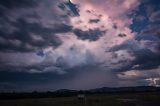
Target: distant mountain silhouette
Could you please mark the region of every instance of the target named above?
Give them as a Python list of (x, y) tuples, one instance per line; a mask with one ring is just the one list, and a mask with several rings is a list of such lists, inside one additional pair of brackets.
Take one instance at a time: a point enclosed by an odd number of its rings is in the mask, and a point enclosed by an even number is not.
[(112, 94), (117, 93), (127, 93), (144, 92), (160, 92), (160, 87), (148, 86), (139, 86), (135, 87), (116, 87), (118, 88), (105, 87), (93, 89), (87, 90), (78, 90), (62, 89), (54, 91), (41, 92), (35, 91), (31, 93), (24, 92), (20, 93), (14, 93), (16, 92), (10, 93), (0, 93), (0, 99), (16, 99), (33, 98), (42, 98), (55, 97), (59, 97), (74, 96), (80, 94), (88, 94), (86, 95), (95, 94), (99, 94), (114, 93)]
[(109, 92), (107, 93), (120, 92), (139, 92), (154, 91), (160, 91), (160, 87), (148, 86), (137, 86), (135, 87), (119, 87), (115, 88), (107, 87), (98, 88), (89, 90), (88, 92), (95, 93), (106, 93)]

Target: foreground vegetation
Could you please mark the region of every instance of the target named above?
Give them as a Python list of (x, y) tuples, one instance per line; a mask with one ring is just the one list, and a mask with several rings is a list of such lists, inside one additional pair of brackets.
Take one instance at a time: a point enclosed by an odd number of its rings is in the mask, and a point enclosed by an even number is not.
[(144, 93), (129, 93), (111, 94), (97, 94), (87, 95), (87, 98), (86, 103), (77, 99), (77, 96), (67, 97), (63, 97), (49, 98), (45, 98), (29, 99), (25, 99), (7, 100), (0, 100), (0, 106), (138, 106), (136, 105), (145, 106), (160, 106), (160, 93), (158, 92), (148, 92)]

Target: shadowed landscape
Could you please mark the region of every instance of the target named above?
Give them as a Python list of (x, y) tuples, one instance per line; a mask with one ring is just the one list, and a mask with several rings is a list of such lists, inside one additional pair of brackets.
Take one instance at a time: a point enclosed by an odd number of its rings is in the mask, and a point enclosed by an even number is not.
[[(0, 102), (1, 106), (159, 106), (160, 104), (160, 88), (150, 87), (146, 87), (133, 87), (113, 88), (109, 88), (105, 87), (92, 90), (81, 91), (62, 89), (63, 90), (58, 90), (54, 92), (42, 92), (22, 93), (1, 93), (0, 96)], [(87, 97), (86, 98), (85, 100), (79, 100), (77, 96), (79, 94), (83, 94)]]
[(160, 93), (155, 92), (153, 93), (138, 93), (132, 94), (134, 93), (116, 94), (103, 94), (87, 95), (87, 99), (86, 103), (83, 102), (78, 100), (77, 97), (77, 96), (66, 97), (50, 98), (43, 98), (29, 99), (25, 99), (7, 100), (0, 100), (0, 102), (1, 106), (159, 106), (160, 104)]

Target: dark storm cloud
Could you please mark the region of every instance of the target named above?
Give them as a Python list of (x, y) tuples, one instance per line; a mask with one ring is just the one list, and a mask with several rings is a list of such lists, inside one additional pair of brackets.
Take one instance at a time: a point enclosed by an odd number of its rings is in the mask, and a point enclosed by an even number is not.
[[(72, 26), (69, 25), (65, 22), (61, 22), (61, 18), (63, 18), (63, 21), (68, 19), (66, 18), (68, 17), (62, 17), (61, 13), (57, 11), (58, 7), (58, 2), (61, 2), (56, 0), (51, 2), (51, 1), (33, 0), (27, 1), (29, 0), (20, 0), (22, 1), (17, 0), (11, 1), (13, 0), (1, 0), (0, 3), (0, 15), (1, 13), (0, 22), (0, 50), (3, 51), (25, 52), (29, 51), (29, 52), (34, 50), (38, 48), (44, 48), (50, 46), (54, 47), (55, 48), (62, 44), (62, 42), (56, 34), (69, 32), (72, 30)], [(52, 3), (54, 5), (49, 5)]]
[(157, 11), (153, 12), (149, 18), (151, 22), (158, 22), (159, 21), (160, 23), (160, 11)]
[(146, 32), (146, 34), (139, 36), (136, 37), (136, 40), (140, 41), (143, 40), (155, 41), (159, 41), (159, 39), (157, 35), (153, 35), (148, 33), (148, 35)]
[[(116, 80), (113, 76), (107, 77), (105, 77), (109, 74), (105, 72), (107, 71), (99, 71), (102, 69), (100, 69), (96, 66), (86, 66), (84, 67), (76, 67), (69, 69), (68, 69), (64, 71), (69, 71), (69, 73), (61, 75), (56, 75), (58, 74), (48, 72), (44, 73), (33, 73), (31, 74), (27, 72), (27, 73), (23, 71), (19, 72), (17, 72), (9, 70), (1, 71), (0, 74), (0, 91), (23, 91), (44, 90), (42, 91), (49, 90), (53, 90), (62, 88), (75, 89), (83, 89), (94, 88), (98, 85), (99, 86), (105, 86), (106, 82), (114, 81), (112, 80), (115, 79), (114, 84), (110, 83), (108, 83), (108, 86), (111, 85), (115, 86)], [(111, 72), (110, 74), (112, 74)]]
[[(120, 70), (124, 71), (132, 69), (132, 68), (134, 65), (138, 65), (138, 67), (134, 68), (138, 70), (154, 69), (159, 67), (160, 63), (160, 58), (159, 51), (157, 50), (157, 52), (150, 51), (152, 50), (147, 46), (147, 44), (145, 48), (141, 48), (137, 46), (142, 44), (138, 43), (140, 44), (135, 44), (139, 42), (132, 41), (128, 41), (118, 46), (113, 47), (111, 50), (113, 52), (121, 50), (128, 50), (128, 51), (131, 55), (135, 57), (135, 58), (132, 62), (131, 61), (129, 65), (122, 68)], [(150, 46), (152, 42), (149, 42), (149, 44)], [(159, 48), (155, 47), (155, 49), (158, 49)], [(156, 45), (151, 45), (154, 46)]]
[[(117, 71), (123, 71), (135, 69), (138, 70), (149, 70), (158, 68), (160, 64), (160, 47), (159, 26), (160, 28), (159, 24), (153, 23), (155, 24), (150, 24), (145, 27), (140, 33), (136, 35), (134, 40), (125, 41), (125, 42), (120, 45), (114, 46), (116, 47), (111, 48), (112, 53), (113, 52), (121, 50), (128, 50), (131, 55), (135, 57), (135, 58), (128, 66), (124, 67)], [(137, 67), (134, 67), (135, 66)]]
[[(63, 33), (71, 31), (72, 27), (64, 24), (58, 24), (52, 27), (48, 28), (43, 27), (41, 24), (37, 23), (29, 23), (25, 20), (23, 19), (19, 19), (15, 22), (10, 23), (18, 30), (16, 30), (11, 33), (4, 33), (6, 32), (1, 30), (1, 35), (2, 39), (6, 41), (6, 43), (0, 44), (0, 49), (3, 50), (27, 51), (30, 51), (29, 48), (25, 48), (25, 45), (29, 44), (32, 47), (30, 48), (31, 50), (35, 47), (42, 47), (42, 48), (47, 46), (51, 46), (56, 47), (60, 45), (62, 43), (59, 38), (54, 35), (58, 33)], [(16, 43), (16, 41), (19, 41), (19, 46), (18, 44), (15, 48), (13, 44), (11, 43)], [(12, 41), (14, 42), (9, 42)]]
[(126, 37), (127, 35), (123, 33), (118, 34), (119, 37)]
[(84, 40), (96, 41), (97, 40), (102, 36), (104, 36), (102, 35), (106, 32), (105, 31), (101, 31), (100, 29), (90, 29), (87, 31), (83, 31), (79, 29), (74, 29), (74, 31), (73, 31), (78, 38)]
[(91, 19), (90, 18), (89, 23), (97, 23), (101, 20), (99, 19)]
[(143, 2), (146, 12), (146, 14), (149, 18), (156, 10), (157, 12), (160, 8), (160, 4), (159, 6), (160, 2), (159, 0), (153, 0), (155, 1), (151, 0), (143, 0)]
[(15, 1), (11, 0), (1, 0), (0, 3), (0, 13), (1, 17), (9, 12), (13, 9), (22, 8), (27, 8), (34, 7), (38, 6), (38, 5), (40, 1), (41, 0), (28, 0), (30, 1), (26, 0), (13, 0)]
[(16, 84), (13, 84), (9, 82), (0, 82), (0, 92), (8, 91), (12, 91), (19, 88)]
[(160, 54), (159, 53), (157, 54), (158, 53), (153, 53), (153, 52), (147, 49), (143, 49), (145, 50), (139, 50), (134, 52), (134, 54), (136, 58), (133, 63), (136, 65), (136, 64), (140, 65), (134, 69), (142, 70), (151, 69), (155, 69), (159, 67), (160, 63)]
[[(57, 47), (58, 46), (62, 43), (60, 39), (56, 36), (55, 35), (59, 33), (64, 33), (68, 32), (72, 30), (72, 26), (61, 23), (59, 24), (53, 24), (52, 26), (48, 27), (43, 26), (41, 23), (31, 23), (26, 20), (28, 19), (23, 18), (19, 18), (14, 22), (13, 22), (5, 17), (4, 17), (2, 18), (1, 18), (0, 22), (3, 23), (4, 27), (1, 27), (0, 30), (1, 37), (0, 38), (1, 42), (0, 43), (0, 50), (5, 51), (25, 51), (23, 52), (29, 51), (33, 51), (34, 48), (41, 48), (49, 46)], [(8, 30), (11, 30), (11, 32), (6, 31)], [(6, 29), (7, 27), (9, 29)], [(33, 17), (36, 18), (38, 17)], [(29, 45), (30, 47), (27, 46)], [(9, 23), (9, 27), (8, 25)], [(17, 46), (16, 44), (17, 42)], [(5, 27), (6, 25), (6, 28)]]
[(27, 7), (32, 7), (38, 4), (37, 3), (38, 0), (13, 0), (15, 1), (11, 0), (1, 0), (0, 2), (0, 6), (4, 6), (3, 7), (11, 9), (19, 7), (24, 7), (22, 8)]
[(158, 24), (151, 24), (149, 25), (144, 29), (141, 31), (141, 34), (144, 35), (152, 35), (157, 37), (160, 38), (159, 35), (160, 37), (160, 29), (159, 31), (160, 25)]
[(133, 50), (135, 49), (135, 46), (132, 46), (136, 43), (133, 41), (127, 41), (119, 45), (117, 45), (111, 48), (110, 51), (113, 52), (120, 50), (130, 49)]
[(78, 7), (75, 3), (74, 5), (70, 0), (66, 1), (67, 2), (64, 1), (60, 3), (59, 3), (58, 7), (63, 11), (66, 11), (66, 15), (65, 16), (64, 14), (64, 18), (67, 14), (69, 16), (75, 16), (73, 17), (80, 16)]
[[(70, 71), (71, 72), (66, 74), (60, 75), (56, 75), (58, 74), (48, 72), (46, 73), (32, 73), (32, 74), (24, 72), (25, 71), (17, 72), (16, 72), (8, 70), (9, 71), (5, 70), (0, 72), (0, 90), (9, 91), (19, 91), (23, 90), (25, 91), (41, 90), (45, 91), (46, 90), (53, 90), (62, 88), (75, 89), (84, 89), (95, 88), (98, 86), (106, 86), (106, 82), (110, 82), (111, 81), (115, 83), (107, 83), (108, 86), (116, 86), (117, 81), (116, 80), (116, 76), (111, 76), (114, 74), (111, 72), (107, 72), (100, 68), (95, 65), (89, 65), (87, 66), (80, 66), (64, 70), (66, 71)], [(109, 73), (110, 76), (106, 77)]]
[(118, 28), (117, 23), (114, 23), (112, 27), (115, 29), (117, 29)]
[(38, 83), (48, 81), (51, 79), (56, 79), (54, 80), (59, 79), (59, 80), (62, 79), (64, 77), (68, 77), (65, 75), (57, 76), (56, 74), (52, 73), (40, 73), (32, 74), (24, 72), (13, 72), (8, 70), (4, 70), (0, 72), (0, 82), (31, 82), (29, 83), (34, 82), (40, 82)]
[(141, 41), (142, 40), (149, 41), (147, 44), (148, 48), (149, 47), (153, 46), (151, 47), (157, 50), (156, 51), (160, 52), (160, 30), (159, 32), (160, 25), (155, 23), (154, 24), (150, 24), (143, 29), (140, 33), (140, 36), (138, 36), (137, 35), (136, 40)]
[[(22, 71), (20, 72), (8, 70), (4, 70), (2, 71), (1, 69), (0, 74), (0, 91), (24, 91), (28, 90), (26, 91), (41, 90), (53, 90), (57, 89), (55, 88), (56, 86), (54, 85), (58, 85), (57, 86), (64, 81), (65, 78), (67, 80), (72, 79), (72, 78), (74, 74), (70, 73), (71, 74), (57, 75), (58, 74), (48, 72), (44, 73), (38, 73), (32, 74), (25, 72)], [(46, 89), (45, 88), (45, 84), (48, 84), (53, 87)]]

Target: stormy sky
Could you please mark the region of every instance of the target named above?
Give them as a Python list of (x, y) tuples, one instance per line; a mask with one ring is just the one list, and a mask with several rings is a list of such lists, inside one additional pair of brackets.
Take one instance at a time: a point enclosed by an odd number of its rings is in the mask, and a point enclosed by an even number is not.
[(9, 91), (32, 91), (36, 90), (43, 91), (61, 89), (88, 89), (100, 87), (144, 86), (160, 86), (160, 0), (69, 0), (0, 0), (0, 92)]

